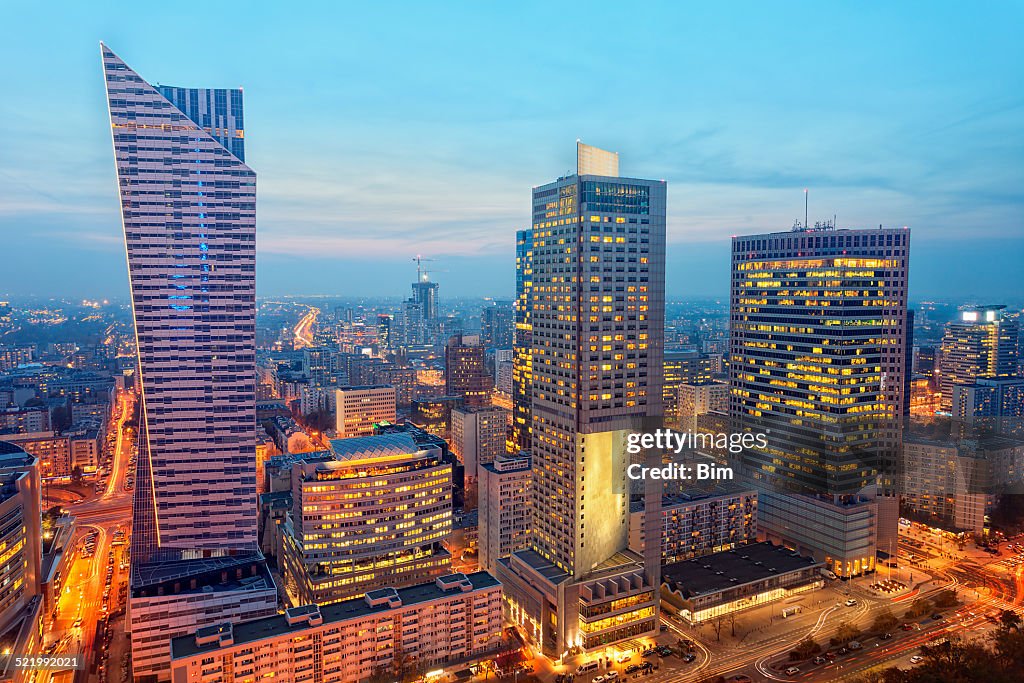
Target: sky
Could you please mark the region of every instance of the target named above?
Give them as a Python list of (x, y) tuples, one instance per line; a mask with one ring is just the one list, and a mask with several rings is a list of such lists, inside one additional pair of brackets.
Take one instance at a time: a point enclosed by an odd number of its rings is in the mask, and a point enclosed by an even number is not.
[(6, 10), (0, 38), (0, 237), (6, 258), (0, 273), (0, 295), (127, 296), (127, 277), (99, 49), (101, 39), (146, 80), (181, 87), (244, 87), (247, 162), (258, 174), (258, 293), (266, 297), (291, 294), (406, 295), (415, 276), (414, 255), (427, 256), (442, 294), (510, 297), (514, 290), (514, 232), (529, 225), (531, 189), (574, 168), (576, 139), (620, 153), (621, 174), (668, 181), (668, 296), (676, 298), (726, 295), (730, 235), (787, 230), (804, 211), (804, 188), (808, 188), (811, 221), (837, 218), (839, 227), (910, 226), (912, 299), (1024, 297), (1024, 42), (1019, 38), (1024, 2), (916, 3), (531, 3), (241, 3), (182, 10), (180, 4), (79, 2), (22, 3)]

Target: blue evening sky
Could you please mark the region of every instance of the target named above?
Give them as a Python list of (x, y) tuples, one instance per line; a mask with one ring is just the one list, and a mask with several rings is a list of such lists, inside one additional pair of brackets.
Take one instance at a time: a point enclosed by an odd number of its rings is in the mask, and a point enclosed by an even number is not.
[(907, 226), (912, 227), (912, 297), (1020, 297), (1024, 246), (1024, 6), (1020, 2), (838, 3), (618, 3), (180, 3), (24, 2), (6, 9), (0, 36), (0, 234), (4, 244), (0, 294), (127, 295), (127, 283), (98, 43), (103, 40), (148, 81), (184, 86), (245, 87), (247, 161), (258, 172), (259, 294), (403, 295), (414, 278), (414, 254), (432, 256), (443, 294), (511, 295), (514, 285), (514, 231), (530, 221), (530, 189), (573, 168), (576, 138), (620, 153), (622, 174), (667, 179), (669, 186), (668, 293), (672, 297), (719, 295), (727, 292), (729, 235), (788, 229), (803, 212), (803, 187), (810, 187), (811, 220), (837, 217), (840, 227)]

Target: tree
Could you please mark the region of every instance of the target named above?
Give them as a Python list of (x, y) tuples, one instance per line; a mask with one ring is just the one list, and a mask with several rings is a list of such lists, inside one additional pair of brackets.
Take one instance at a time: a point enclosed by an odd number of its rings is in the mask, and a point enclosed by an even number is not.
[(724, 620), (724, 616), (719, 616), (711, 622), (716, 635), (716, 642), (722, 642), (720, 637), (723, 626)]
[(728, 618), (730, 626), (731, 632), (731, 636), (734, 637), (736, 636), (736, 612), (734, 611), (729, 613)]
[(875, 617), (872, 625), (871, 630), (877, 633), (882, 633), (887, 632), (897, 625), (898, 621), (890, 609), (886, 609)]
[(947, 589), (939, 592), (933, 599), (933, 604), (938, 608), (948, 608), (957, 604), (958, 602), (955, 590), (951, 589)]
[(1009, 630), (1019, 630), (1022, 622), (1021, 617), (1015, 612), (1011, 610), (1003, 610), (999, 618), (1002, 628)]
[(81, 466), (76, 464), (73, 468), (71, 472), (71, 480), (72, 484), (76, 485), (80, 485), (82, 482), (83, 472)]
[(789, 654), (789, 660), (794, 661), (805, 660), (818, 654), (822, 651), (822, 646), (811, 638), (807, 638), (799, 643)]
[(915, 619), (929, 613), (933, 608), (931, 601), (923, 598), (917, 598), (912, 604), (906, 613), (904, 618), (910, 620)]
[(858, 638), (861, 634), (860, 629), (848, 622), (844, 622), (839, 627), (835, 635), (830, 640), (831, 645), (843, 645)]

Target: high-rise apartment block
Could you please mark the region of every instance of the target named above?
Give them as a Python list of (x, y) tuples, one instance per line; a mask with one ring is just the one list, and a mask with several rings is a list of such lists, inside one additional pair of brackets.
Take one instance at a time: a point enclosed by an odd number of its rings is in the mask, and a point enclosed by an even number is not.
[(133, 516), (131, 593), (128, 612), (135, 677), (169, 680), (169, 639), (203, 625), (273, 613), (277, 594), (258, 549), (255, 468), (255, 253), (255, 173), (245, 164), (242, 89), (199, 89), (149, 85), (108, 48), (101, 46), (125, 239), (139, 361), (142, 413)]
[(1019, 323), (1016, 318), (1005, 315), (1005, 305), (988, 305), (968, 308), (960, 311), (958, 319), (947, 324), (942, 340), (939, 364), (941, 397), (940, 409), (949, 412), (953, 411), (953, 388), (957, 385), (970, 385), (981, 379), (996, 379), (1016, 376), (1019, 351)]
[(531, 382), (533, 518), (531, 548), (499, 561), (496, 571), (505, 588), (509, 614), (546, 653), (561, 653), (573, 646), (590, 649), (657, 631), (657, 563), (646, 567), (642, 558), (628, 551), (630, 486), (625, 472), (630, 460), (624, 444), (628, 432), (662, 413), (666, 183), (617, 176), (617, 155), (579, 143), (577, 173), (534, 188), (532, 209)]
[(508, 558), (512, 553), (529, 548), (529, 531), (532, 523), (531, 464), (529, 456), (502, 456), (489, 463), (480, 465), (479, 471), (479, 526), (478, 543), (480, 568), (486, 571), (493, 571), (498, 558)]
[(506, 443), (510, 420), (509, 410), (492, 406), (480, 408), (456, 408), (451, 411), (451, 448), (463, 463), (467, 477), (476, 479), (478, 467), (492, 462), (506, 452)]
[(397, 416), (396, 401), (396, 390), (392, 385), (376, 385), (348, 386), (336, 390), (336, 429), (338, 438), (349, 438), (373, 435), (374, 425), (383, 422), (394, 422)]
[(4, 634), (5, 660), (14, 657), (27, 657), (39, 654), (37, 643), (42, 614), (43, 555), (42, 551), (41, 490), (39, 460), (15, 445), (0, 440), (0, 562), (0, 576), (4, 580), (0, 593), (0, 634)]
[[(654, 527), (660, 532), (655, 540), (660, 543), (661, 563), (669, 564), (733, 548), (756, 541), (757, 519), (757, 494), (755, 490), (708, 491), (694, 490), (664, 495), (661, 506), (661, 523)], [(630, 548), (638, 553), (644, 553), (648, 526), (643, 501), (632, 505), (630, 528)]]
[(788, 542), (803, 554), (812, 554), (840, 576), (850, 576), (874, 569), (876, 547), (886, 548), (896, 535), (898, 504), (893, 481), (905, 382), (909, 231), (905, 229), (841, 230), (820, 227), (781, 233), (744, 236), (733, 238), (730, 314), (730, 415), (740, 429), (767, 434), (767, 448), (745, 450), (740, 466), (759, 490), (759, 530), (771, 540)]
[(409, 585), (430, 580), (450, 570), (450, 554), (440, 545), (452, 529), (452, 467), (438, 448), (421, 448), (407, 432), (330, 441), (330, 452), (299, 455), (291, 466), (292, 508), (282, 527), (282, 572), (292, 605), (325, 604), (360, 595), (377, 588)]

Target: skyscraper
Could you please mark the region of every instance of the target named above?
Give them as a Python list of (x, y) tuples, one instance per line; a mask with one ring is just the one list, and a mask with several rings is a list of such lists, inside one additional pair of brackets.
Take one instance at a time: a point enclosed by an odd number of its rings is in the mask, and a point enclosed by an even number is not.
[(507, 349), (512, 348), (513, 338), (513, 310), (512, 303), (507, 301), (495, 301), (483, 307), (481, 311), (481, 343), (487, 348)]
[(953, 386), (974, 384), (976, 380), (1007, 378), (1016, 375), (1019, 349), (1019, 325), (1016, 319), (1005, 315), (1003, 305), (988, 305), (967, 308), (960, 311), (957, 319), (947, 324), (942, 341), (939, 365), (940, 369), (941, 409), (948, 412), (953, 410)]
[[(666, 183), (617, 176), (618, 155), (578, 143), (577, 173), (533, 189), (532, 292), (531, 303), (533, 515), (531, 548), (498, 562), (497, 571), (506, 589), (511, 616), (547, 653), (560, 653), (573, 646), (591, 649), (656, 630), (657, 563), (645, 568), (644, 558), (628, 551), (630, 491), (626, 474), (629, 459), (624, 447), (627, 433), (662, 411), (661, 369), (663, 356)], [(618, 609), (626, 600), (632, 608), (610, 619), (600, 617)]]
[(153, 87), (105, 46), (101, 46), (128, 262), (142, 390), (142, 415), (133, 517), (131, 623), (135, 677), (168, 679), (169, 639), (201, 624), (271, 613), (276, 605), (275, 590), (258, 549), (255, 468), (255, 173), (244, 163), (244, 127), (241, 90)]
[(831, 226), (733, 238), (730, 316), (730, 413), (738, 428), (767, 434), (768, 448), (746, 450), (740, 465), (762, 492), (759, 515), (759, 529), (772, 540), (782, 540), (826, 563), (839, 576), (855, 575), (873, 569), (876, 547), (887, 551), (896, 531), (892, 473), (903, 411), (909, 233), (906, 229), (835, 230)]
[(513, 419), (508, 451), (513, 455), (530, 450), (530, 419), (532, 380), (532, 322), (530, 314), (532, 295), (532, 265), (533, 245), (532, 230), (521, 230), (516, 232), (516, 298), (514, 304), (515, 320), (512, 377)]

